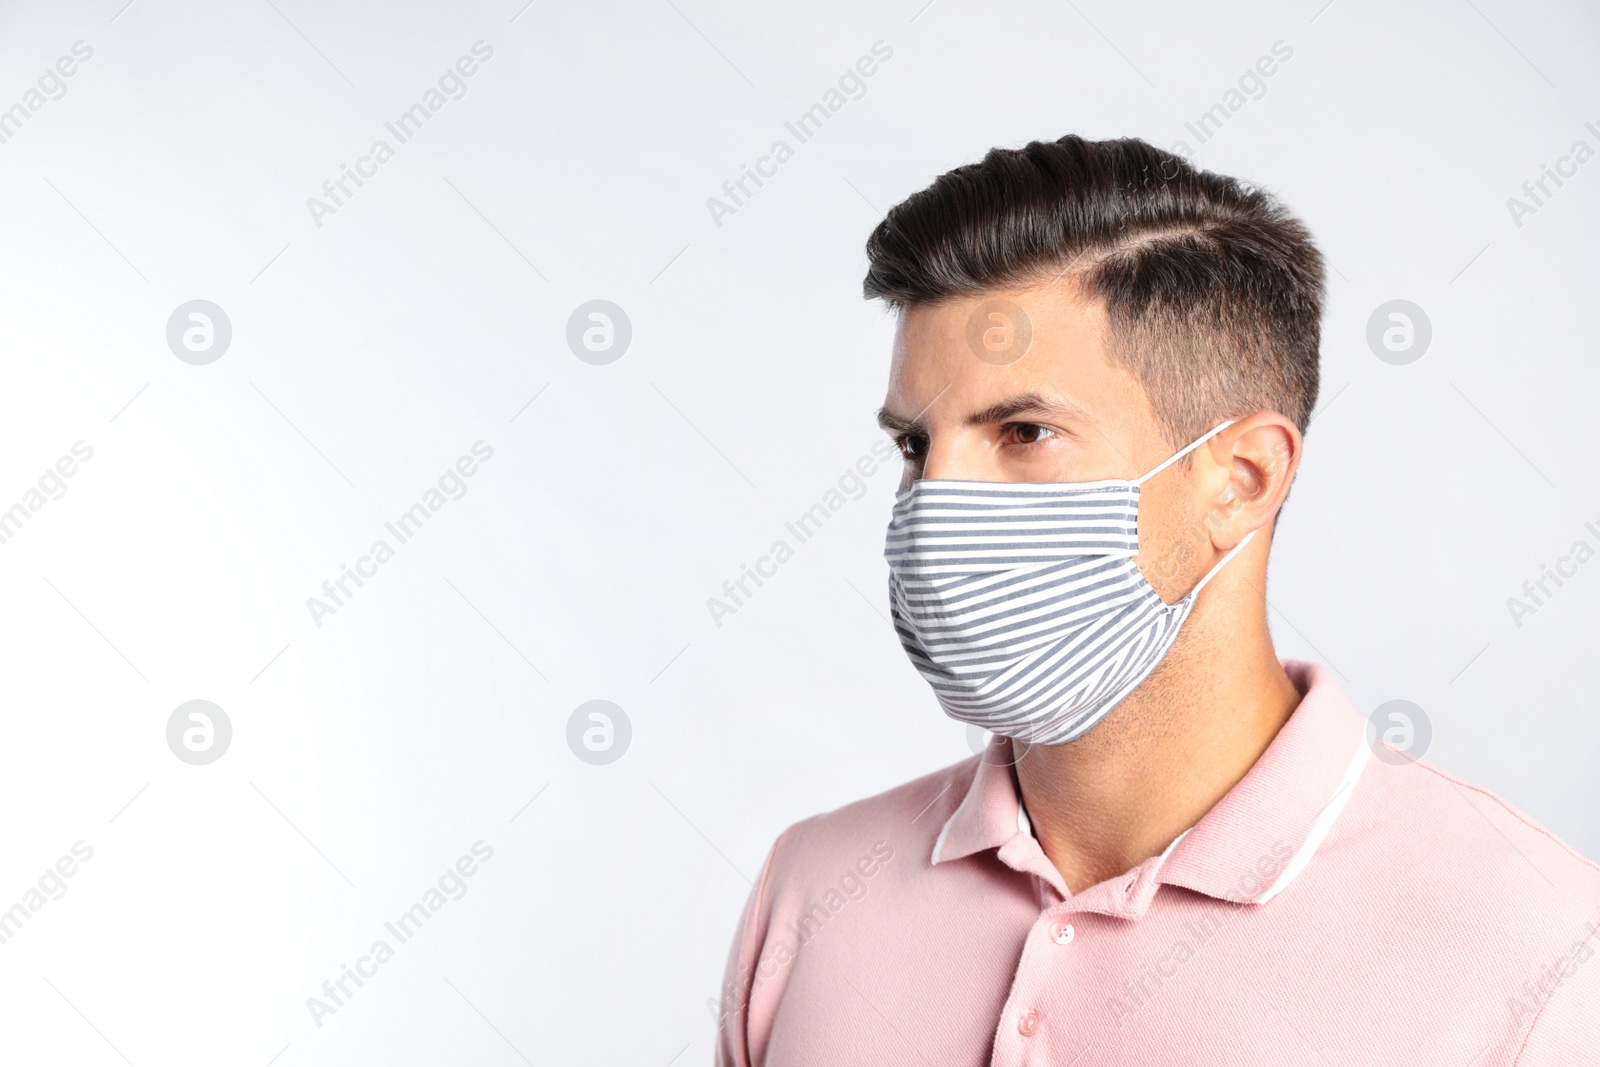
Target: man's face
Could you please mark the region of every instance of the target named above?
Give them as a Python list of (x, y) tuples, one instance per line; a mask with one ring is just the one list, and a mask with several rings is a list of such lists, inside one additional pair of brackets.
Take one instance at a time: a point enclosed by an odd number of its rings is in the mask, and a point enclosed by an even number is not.
[[(1175, 450), (1164, 438), (1143, 387), (1131, 371), (1112, 365), (1105, 348), (1106, 317), (1103, 308), (1059, 287), (989, 293), (911, 309), (903, 315), (897, 333), (883, 423), (908, 457), (902, 486), (918, 479), (1036, 482), (1136, 478)], [(990, 317), (1000, 300), (1021, 308), (1033, 330), (1025, 355), (1008, 364), (989, 361), (1008, 357), (970, 342), (968, 337), (988, 331), (1025, 330), (1012, 316)], [(968, 329), (976, 316), (979, 329)]]
[[(919, 479), (1013, 482), (1074, 482), (1140, 477), (1188, 442), (1167, 442), (1144, 389), (1133, 373), (1110, 362), (1104, 342), (1108, 326), (1104, 309), (1061, 284), (1048, 288), (991, 292), (907, 310), (897, 331), (887, 398), (880, 420), (907, 456), (902, 488)], [(1164, 472), (1143, 487), (1140, 510), (1140, 566), (1163, 599), (1175, 599), (1192, 584), (1196, 552), (1195, 518), (1205, 509), (1179, 468)], [(1033, 335), (1022, 357), (1005, 364), (1006, 353), (983, 347), (983, 330), (1017, 328), (1019, 323), (988, 317), (999, 300), (1022, 309)], [(1010, 339), (1003, 332), (989, 337), (1000, 346)]]

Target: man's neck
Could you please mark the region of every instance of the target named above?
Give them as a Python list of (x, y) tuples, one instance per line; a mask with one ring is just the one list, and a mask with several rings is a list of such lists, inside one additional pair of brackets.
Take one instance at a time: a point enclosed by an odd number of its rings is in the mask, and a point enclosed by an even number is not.
[(1081, 739), (1062, 746), (1031, 746), (1012, 741), (1018, 782), (1035, 835), (1073, 894), (1127, 871), (1160, 852), (1215, 805), (1250, 769), (1302, 698), (1274, 654), (1264, 614), (1252, 633), (1215, 634), (1197, 609), (1157, 672)]

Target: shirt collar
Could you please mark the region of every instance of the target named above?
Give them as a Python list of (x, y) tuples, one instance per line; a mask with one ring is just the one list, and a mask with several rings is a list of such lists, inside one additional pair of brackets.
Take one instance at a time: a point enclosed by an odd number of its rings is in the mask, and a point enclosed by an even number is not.
[[(1222, 900), (1265, 904), (1284, 889), (1306, 868), (1354, 790), (1369, 753), (1364, 722), (1326, 666), (1285, 659), (1283, 666), (1302, 696), (1301, 702), (1250, 770), (1218, 803), (1163, 851), (1114, 881), (1117, 891), (1105, 893), (1105, 910), (1132, 917), (1143, 913), (1161, 883), (1181, 886)], [(934, 864), (956, 860), (992, 848), (1011, 867), (1040, 875), (1067, 898), (1062, 880), (1034, 840), (1011, 767), (1009, 742), (1000, 737), (981, 756), (968, 791), (939, 834), (931, 859)]]

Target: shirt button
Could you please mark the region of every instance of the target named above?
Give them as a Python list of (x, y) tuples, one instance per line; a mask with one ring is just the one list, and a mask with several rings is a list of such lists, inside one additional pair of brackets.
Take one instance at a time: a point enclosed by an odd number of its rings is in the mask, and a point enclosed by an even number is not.
[(1074, 927), (1070, 923), (1058, 922), (1051, 927), (1051, 936), (1056, 943), (1062, 945), (1070, 944), (1073, 940), (1075, 935)]
[(1038, 1014), (1032, 1011), (1028, 1011), (1021, 1016), (1018, 1023), (1018, 1030), (1024, 1037), (1031, 1037), (1037, 1032), (1040, 1020)]

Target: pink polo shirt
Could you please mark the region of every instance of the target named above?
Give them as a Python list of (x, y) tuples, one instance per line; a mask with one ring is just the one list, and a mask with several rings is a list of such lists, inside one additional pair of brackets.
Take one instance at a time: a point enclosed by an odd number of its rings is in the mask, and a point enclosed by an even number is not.
[(1497, 797), (1422, 762), (1387, 762), (1368, 749), (1364, 721), (1324, 667), (1285, 661), (1303, 701), (1247, 775), (1162, 855), (1072, 896), (1032, 835), (1007, 760), (1008, 744), (873, 798), (797, 823), (778, 836), (743, 914), (725, 974), (717, 1062), (728, 1067), (861, 1064), (1006, 1065), (1388, 1064), (1469, 1067), (1600, 1063), (1600, 870)]

